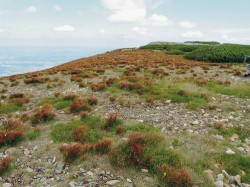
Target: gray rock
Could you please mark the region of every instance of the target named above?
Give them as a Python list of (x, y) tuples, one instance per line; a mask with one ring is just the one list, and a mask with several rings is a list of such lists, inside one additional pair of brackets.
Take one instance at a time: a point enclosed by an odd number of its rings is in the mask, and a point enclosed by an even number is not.
[(28, 168), (25, 170), (29, 173), (33, 172), (33, 169), (29, 168)]
[(76, 187), (77, 185), (77, 183), (73, 181), (69, 183), (69, 187)]
[(226, 153), (231, 155), (236, 153), (233, 151), (232, 151), (229, 147), (226, 152)]
[(61, 174), (65, 166), (65, 164), (60, 162), (60, 163), (57, 164), (54, 170), (54, 173), (57, 174)]
[(211, 182), (214, 182), (214, 174), (212, 170), (204, 170), (203, 172)]
[(93, 172), (89, 171), (86, 173), (86, 174), (90, 176), (93, 176)]
[(105, 183), (108, 184), (106, 185), (113, 186), (117, 184), (121, 182), (118, 180), (112, 180)]
[(6, 187), (10, 187), (13, 186), (9, 183), (5, 183), (1, 186)]
[(146, 169), (141, 169), (141, 172), (144, 173), (148, 173), (148, 170)]
[(12, 155), (17, 153), (18, 151), (18, 149), (14, 147), (12, 147), (8, 149), (5, 151), (6, 156), (7, 155)]
[(126, 180), (128, 183), (132, 183), (132, 180), (128, 178)]
[(198, 125), (200, 123), (196, 120), (191, 123), (193, 125)]
[(38, 150), (38, 146), (34, 146), (33, 151), (34, 151)]
[(241, 184), (245, 187), (250, 187), (250, 184), (243, 183)]
[(29, 156), (31, 152), (27, 149), (24, 149), (24, 155), (28, 157)]
[(223, 181), (224, 179), (224, 175), (222, 174), (218, 174), (217, 177), (217, 181)]
[(243, 147), (239, 147), (237, 148), (241, 153), (245, 154), (246, 152), (244, 148)]
[(224, 182), (222, 181), (217, 181), (214, 183), (215, 187), (223, 187), (224, 186)]

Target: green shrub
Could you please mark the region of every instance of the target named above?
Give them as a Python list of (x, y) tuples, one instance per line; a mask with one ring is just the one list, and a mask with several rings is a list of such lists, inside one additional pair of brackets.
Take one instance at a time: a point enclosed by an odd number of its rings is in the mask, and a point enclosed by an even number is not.
[(250, 54), (250, 46), (248, 45), (225, 44), (224, 44), (223, 45), (213, 46), (205, 46), (201, 48), (195, 50), (190, 53), (186, 54), (185, 53), (185, 58), (193, 60), (203, 61), (214, 62), (237, 62), (242, 63), (244, 60), (244, 56)]
[(185, 52), (181, 50), (170, 50), (165, 52), (167, 53), (165, 54), (172, 55), (181, 55), (185, 54)]
[(0, 114), (3, 114), (15, 112), (21, 110), (22, 108), (21, 106), (15, 103), (6, 103), (2, 105), (0, 105)]
[(87, 115), (88, 116), (81, 117), (81, 121), (82, 123), (87, 125), (91, 128), (101, 128), (104, 122), (103, 121), (99, 116)]
[(166, 146), (163, 141), (164, 139), (160, 134), (153, 132), (134, 132), (129, 135), (128, 141), (120, 143), (120, 144), (114, 147), (111, 150), (109, 154), (110, 161), (112, 165), (120, 167), (128, 167), (132, 166), (140, 168), (144, 167), (145, 168), (149, 169), (150, 172), (155, 173), (160, 165), (164, 163), (167, 163), (177, 168), (182, 165), (180, 158), (178, 154), (172, 151), (166, 149)]
[(50, 134), (52, 138), (55, 142), (70, 142), (72, 139), (72, 134), (75, 129), (85, 124), (81, 121), (78, 121), (74, 120), (66, 124), (57, 124), (52, 126), (51, 128), (51, 132)]
[(30, 129), (29, 129), (24, 132), (25, 136), (26, 137), (31, 140), (33, 140), (40, 136), (41, 134), (41, 129), (37, 127), (34, 128)]
[(105, 123), (102, 128), (105, 130), (115, 130), (116, 127), (123, 124), (123, 121), (120, 119), (119, 119), (117, 114), (116, 113), (112, 113), (108, 115), (110, 116), (107, 118)]

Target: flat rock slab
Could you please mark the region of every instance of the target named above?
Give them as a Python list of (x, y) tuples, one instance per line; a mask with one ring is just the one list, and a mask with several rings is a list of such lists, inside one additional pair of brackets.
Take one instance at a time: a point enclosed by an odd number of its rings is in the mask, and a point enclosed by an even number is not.
[(113, 186), (117, 184), (121, 182), (118, 180), (112, 180), (105, 183), (108, 184), (106, 185)]

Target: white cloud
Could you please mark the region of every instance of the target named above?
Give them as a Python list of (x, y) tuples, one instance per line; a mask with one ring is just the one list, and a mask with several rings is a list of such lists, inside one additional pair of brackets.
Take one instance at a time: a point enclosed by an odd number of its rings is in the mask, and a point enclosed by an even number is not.
[(144, 0), (102, 0), (104, 6), (112, 11), (112, 14), (108, 17), (108, 21), (113, 22), (138, 22), (143, 21), (146, 16), (147, 12), (146, 7)]
[(4, 29), (0, 28), (0, 33), (3, 33), (4, 31)]
[(146, 0), (147, 2), (148, 7), (151, 9), (155, 10), (156, 9), (163, 4), (164, 4), (164, 0)]
[(224, 34), (220, 37), (222, 37), (222, 39), (228, 42), (244, 42), (242, 43), (249, 42), (250, 41), (250, 37), (231, 37), (227, 34)]
[(179, 22), (179, 25), (184, 28), (192, 28), (197, 26), (197, 23), (188, 21), (183, 21)]
[(154, 26), (162, 26), (169, 25), (173, 24), (173, 21), (172, 21), (165, 16), (156, 14), (153, 14), (149, 19), (149, 23)]
[(105, 33), (107, 31), (103, 28), (98, 31), (101, 33)]
[(151, 35), (151, 33), (149, 33), (147, 28), (143, 27), (136, 26), (132, 28), (132, 30), (141, 35)]
[(181, 35), (184, 37), (190, 38), (201, 37), (203, 37), (204, 36), (202, 32), (198, 31), (189, 31), (184, 33)]
[(35, 6), (31, 6), (29, 7), (24, 11), (28, 13), (33, 13), (37, 12), (37, 8)]
[(75, 31), (75, 28), (69, 25), (64, 25), (62, 26), (54, 27), (54, 31), (63, 32), (70, 32)]
[(226, 34), (237, 33), (241, 33), (250, 32), (250, 28), (228, 28), (224, 29), (216, 29), (211, 31), (214, 32), (222, 34)]
[(61, 11), (61, 7), (59, 5), (55, 5), (53, 8), (55, 11), (60, 12)]

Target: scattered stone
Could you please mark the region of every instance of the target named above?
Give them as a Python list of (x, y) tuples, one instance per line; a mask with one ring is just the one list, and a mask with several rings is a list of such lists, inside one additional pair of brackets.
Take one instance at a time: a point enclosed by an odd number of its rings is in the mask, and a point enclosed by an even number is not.
[(69, 187), (76, 187), (77, 185), (77, 183), (73, 181), (69, 183)]
[(214, 174), (212, 170), (204, 170), (203, 172), (211, 182), (214, 182)]
[(215, 139), (219, 140), (220, 141), (224, 140), (224, 137), (221, 135), (214, 135)]
[(93, 172), (89, 171), (86, 173), (86, 174), (90, 176), (93, 176), (94, 175)]
[(224, 182), (222, 181), (217, 181), (214, 183), (215, 187), (223, 187), (224, 186)]
[(17, 148), (13, 147), (10, 148), (5, 151), (6, 156), (7, 155), (12, 155), (16, 153), (17, 153)]
[(29, 156), (31, 152), (27, 149), (24, 149), (24, 155), (28, 157)]
[(106, 185), (113, 186), (117, 184), (121, 182), (118, 180), (112, 180), (105, 183), (108, 184)]
[(128, 183), (132, 183), (132, 180), (131, 180), (127, 178), (126, 180)]
[(144, 173), (148, 173), (148, 170), (146, 169), (141, 169), (141, 172)]
[(33, 152), (34, 151), (38, 150), (38, 146), (36, 146), (33, 148)]
[(244, 148), (243, 147), (239, 147), (237, 148), (241, 153), (245, 154), (246, 152)]
[(33, 172), (33, 169), (32, 168), (28, 168), (25, 170), (29, 173)]
[(230, 140), (234, 142), (235, 141), (239, 139), (239, 136), (237, 134), (233, 134), (230, 139)]
[(10, 187), (13, 186), (9, 183), (5, 183), (1, 186), (6, 187)]
[(222, 174), (218, 174), (217, 177), (217, 181), (223, 181), (224, 179), (224, 175)]
[(243, 187), (250, 187), (250, 184), (242, 183)]
[(54, 170), (54, 173), (57, 174), (61, 174), (65, 166), (65, 164), (60, 162), (60, 163), (57, 164)]
[(230, 155), (235, 154), (234, 150), (233, 152), (229, 147), (226, 152), (228, 154), (232, 154)]
[(191, 123), (193, 125), (198, 125), (199, 123), (200, 122), (196, 120)]

